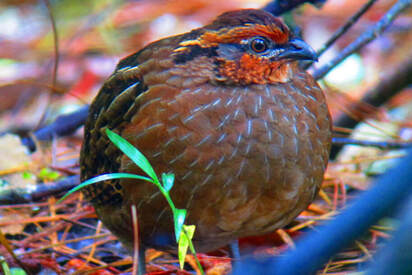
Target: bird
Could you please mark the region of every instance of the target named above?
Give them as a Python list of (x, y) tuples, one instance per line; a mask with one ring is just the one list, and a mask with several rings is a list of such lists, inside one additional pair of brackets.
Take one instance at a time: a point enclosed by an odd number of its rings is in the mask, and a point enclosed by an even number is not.
[[(83, 181), (102, 174), (124, 172), (139, 174), (144, 173), (108, 139), (104, 129), (110, 129), (124, 138), (145, 155), (158, 175), (162, 173), (174, 173), (175, 181), (170, 193), (177, 208), (187, 209), (186, 223), (196, 225), (193, 242), (197, 252), (209, 252), (225, 246), (241, 237), (262, 235), (286, 226), (314, 200), (320, 188), (330, 153), (332, 132), (331, 119), (324, 93), (311, 75), (299, 67), (299, 62), (305, 60), (317, 61), (316, 52), (305, 42), (294, 34), (280, 19), (265, 11), (256, 9), (242, 9), (224, 13), (209, 24), (186, 33), (158, 40), (121, 60), (112, 75), (107, 79), (91, 104), (84, 130), (84, 139), (80, 155), (81, 177)], [(165, 199), (154, 184), (130, 179), (116, 179), (90, 185), (83, 189), (84, 195), (93, 205), (98, 216), (106, 227), (128, 248), (133, 248), (132, 204), (136, 206), (141, 246), (168, 251), (177, 251), (172, 212)]]

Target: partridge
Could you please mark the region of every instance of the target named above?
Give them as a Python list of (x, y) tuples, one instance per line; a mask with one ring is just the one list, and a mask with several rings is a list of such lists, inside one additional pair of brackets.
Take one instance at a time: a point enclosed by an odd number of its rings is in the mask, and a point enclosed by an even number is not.
[[(314, 50), (302, 40), (294, 36), (281, 20), (262, 10), (246, 9), (223, 13), (210, 24), (183, 34), (156, 41), (137, 52), (121, 60), (90, 106), (90, 112), (85, 127), (84, 141), (81, 152), (81, 179), (85, 180), (104, 173), (123, 172), (142, 174), (143, 172), (108, 139), (105, 133), (106, 128), (116, 132), (140, 150), (148, 159), (158, 175), (170, 172), (175, 174), (175, 184), (170, 192), (176, 207), (187, 209), (187, 224), (197, 225), (193, 241), (197, 252), (205, 252), (217, 249), (241, 237), (264, 234), (287, 225), (313, 201), (321, 185), (331, 146), (331, 119), (323, 92), (311, 75), (299, 67), (299, 60), (317, 60)], [(107, 228), (127, 247), (133, 247), (133, 229), (131, 217), (131, 205), (137, 208), (140, 239), (142, 246), (174, 251), (176, 246), (172, 213), (165, 199), (154, 184), (128, 179), (101, 182), (87, 187), (83, 192), (94, 206), (97, 214)]]

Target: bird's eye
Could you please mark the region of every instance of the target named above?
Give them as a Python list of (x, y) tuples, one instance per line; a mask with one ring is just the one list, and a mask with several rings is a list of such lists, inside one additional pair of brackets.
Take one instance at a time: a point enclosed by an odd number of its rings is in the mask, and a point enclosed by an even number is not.
[(262, 38), (255, 38), (250, 42), (250, 46), (253, 51), (257, 53), (261, 53), (265, 52), (268, 48), (268, 44), (266, 40)]

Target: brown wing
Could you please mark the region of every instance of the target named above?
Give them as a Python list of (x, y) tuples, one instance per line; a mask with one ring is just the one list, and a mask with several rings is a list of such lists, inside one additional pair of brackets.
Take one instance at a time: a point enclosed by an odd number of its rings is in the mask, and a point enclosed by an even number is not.
[[(130, 121), (131, 116), (135, 113), (138, 108), (135, 103), (135, 98), (147, 89), (140, 78), (134, 75), (128, 75), (123, 73), (124, 68), (121, 68), (122, 63), (119, 63), (118, 68), (110, 78), (106, 82), (90, 106), (89, 115), (84, 127), (84, 140), (81, 152), (80, 160), (81, 170), (81, 180), (83, 181), (103, 173), (117, 172), (120, 166), (119, 159), (121, 152), (108, 139), (104, 131), (106, 128), (113, 129), (120, 131), (124, 125)], [(102, 184), (94, 184), (83, 189), (83, 191), (92, 202), (100, 204), (104, 202), (106, 203), (117, 204), (121, 202), (121, 197), (118, 192), (120, 188), (116, 180)], [(130, 66), (136, 66), (134, 61)], [(135, 56), (130, 56), (129, 59), (135, 58)]]
[[(138, 52), (127, 57), (121, 60), (112, 76), (107, 80), (90, 106), (89, 115), (84, 127), (84, 140), (80, 156), (81, 176), (81, 180), (83, 181), (104, 173), (118, 172), (120, 167), (120, 158), (123, 154), (108, 139), (105, 133), (105, 129), (108, 128), (120, 134), (125, 125), (127, 125), (140, 108), (137, 98), (143, 93), (152, 85), (164, 82), (165, 77), (159, 77), (160, 73), (167, 68), (173, 65), (171, 54), (174, 49), (171, 45), (176, 45), (185, 36), (177, 36), (154, 42)], [(92, 203), (96, 205), (108, 204), (117, 205), (121, 203), (122, 197), (119, 192), (121, 187), (117, 180), (103, 182), (89, 186), (81, 190)], [(161, 58), (166, 59), (166, 62), (156, 62), (156, 58)]]

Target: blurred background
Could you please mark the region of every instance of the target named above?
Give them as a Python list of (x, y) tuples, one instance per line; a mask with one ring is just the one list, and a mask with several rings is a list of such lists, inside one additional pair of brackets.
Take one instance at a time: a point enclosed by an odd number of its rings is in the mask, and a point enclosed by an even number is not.
[[(253, 0), (203, 1), (199, 0), (108, 1), (50, 0), (48, 9), (45, 1), (2, 0), (0, 4), (0, 111), (11, 110), (15, 116), (20, 108), (30, 107), (29, 101), (37, 106), (28, 118), (19, 118), (19, 125), (30, 127), (43, 116), (44, 108), (52, 108), (58, 112), (67, 112), (91, 100), (98, 90), (102, 82), (113, 70), (118, 60), (136, 51), (150, 42), (160, 38), (188, 31), (209, 22), (220, 13), (239, 8), (261, 8), (269, 1)], [(359, 98), (366, 89), (378, 81), (382, 70), (397, 63), (410, 53), (410, 30), (411, 20), (410, 11), (396, 21), (384, 35), (376, 39), (358, 53), (351, 55), (337, 68), (325, 77), (325, 81), (333, 90), (347, 94), (353, 99)], [(285, 15), (287, 23), (299, 26), (302, 36), (314, 49), (319, 49), (338, 27), (342, 26), (366, 1), (342, 0), (328, 0), (321, 9), (306, 4)], [(395, 1), (387, 0), (380, 0), (370, 9), (348, 33), (328, 50), (321, 58), (318, 67), (328, 61), (379, 19)], [(56, 86), (52, 89), (53, 77), (53, 65), (55, 61), (53, 30), (49, 12), (53, 14), (58, 40), (58, 69)], [(4, 128), (15, 126), (15, 122), (0, 121)], [(340, 109), (331, 100), (331, 109), (334, 114)], [(50, 93), (54, 99), (50, 103)]]
[[(218, 1), (196, 0), (86, 0), (1, 0), (0, 6), (0, 197), (4, 190), (20, 189), (26, 191), (79, 174), (78, 157), (82, 139), (82, 128), (71, 136), (37, 144), (37, 151), (31, 154), (20, 142), (21, 138), (51, 122), (60, 115), (72, 112), (91, 102), (104, 81), (113, 71), (119, 59), (135, 52), (152, 41), (200, 27), (225, 11), (242, 8), (263, 8), (269, 1), (259, 0), (232, 0)], [(328, 99), (330, 110), (335, 120), (346, 114), (353, 118), (366, 119), (353, 130), (340, 127), (335, 128), (336, 133), (361, 140), (403, 142), (412, 139), (412, 77), (391, 82), (391, 74), (412, 68), (412, 10), (408, 9), (392, 23), (385, 32), (359, 51), (351, 55), (320, 80)], [(36, 271), (60, 274), (79, 269), (99, 270), (96, 274), (117, 274), (130, 268), (131, 259), (110, 234), (94, 218), (93, 210), (82, 200), (81, 196), (77, 196), (56, 207), (54, 196), (17, 207), (6, 203), (0, 204), (0, 229), (7, 240), (0, 241), (0, 253), (11, 267), (19, 265), (8, 252), (7, 245), (18, 254), (23, 262), (37, 267)], [(294, 246), (294, 240), (320, 223), (332, 217), (360, 192), (368, 189), (372, 179), (392, 166), (395, 160), (405, 153), (401, 150), (384, 150), (370, 147), (346, 146), (329, 165), (319, 198), (287, 228), (264, 237), (241, 240), (241, 248), (250, 250), (256, 254), (279, 255), (287, 248)], [(324, 6), (305, 4), (283, 15), (285, 21), (300, 34), (316, 50), (321, 48), (331, 35), (368, 1), (364, 0), (326, 0)], [(350, 274), (363, 269), (372, 258), (381, 241), (388, 239), (398, 223), (395, 218), (386, 218), (370, 230), (366, 236), (330, 261), (320, 274)], [(313, 72), (336, 56), (366, 30), (374, 26), (396, 1), (380, 0), (375, 3), (357, 23), (323, 54), (318, 62), (308, 69)], [(154, 274), (170, 274), (178, 271), (175, 257), (161, 252), (149, 251), (147, 257), (151, 263), (148, 270)], [(379, 88), (383, 80), (389, 80), (388, 90), (397, 83), (396, 92), (377, 107), (362, 103), (356, 111), (351, 107), (367, 93)], [(227, 274), (231, 268), (227, 251), (218, 251), (209, 255), (200, 255), (202, 263), (209, 274)], [(189, 256), (187, 270), (178, 274), (191, 274), (197, 271), (194, 262)]]

